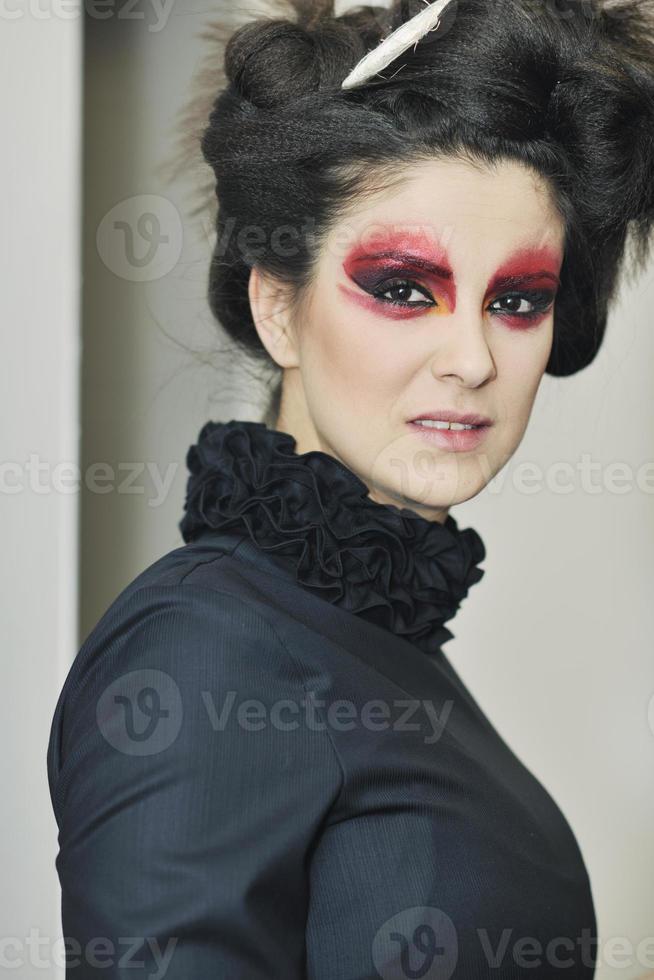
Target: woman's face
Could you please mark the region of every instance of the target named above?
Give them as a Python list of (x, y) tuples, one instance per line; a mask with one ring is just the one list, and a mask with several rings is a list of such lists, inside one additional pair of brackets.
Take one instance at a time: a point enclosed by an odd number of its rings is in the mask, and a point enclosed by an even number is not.
[[(284, 370), (282, 405), (277, 427), (296, 436), (298, 453), (317, 448), (338, 458), (366, 483), (374, 500), (411, 509), (434, 520), (444, 520), (450, 506), (475, 496), (509, 460), (523, 437), (553, 341), (553, 310), (564, 246), (564, 225), (544, 182), (519, 163), (503, 162), (490, 170), (451, 158), (412, 165), (400, 187), (368, 201), (339, 220), (321, 250), (314, 282), (305, 299), (302, 316), (287, 322), (263, 314), (261, 279), (251, 281), (251, 303), (263, 342)], [(452, 431), (438, 426), (450, 413), (479, 416), (489, 423), (479, 428)]]

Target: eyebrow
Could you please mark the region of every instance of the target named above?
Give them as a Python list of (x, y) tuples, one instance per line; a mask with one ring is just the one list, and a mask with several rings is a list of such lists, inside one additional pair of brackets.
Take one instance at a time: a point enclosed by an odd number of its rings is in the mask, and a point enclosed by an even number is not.
[(447, 265), (430, 260), (419, 254), (409, 250), (399, 249), (390, 249), (365, 253), (355, 261), (361, 262), (382, 259), (389, 259), (399, 262), (404, 262), (428, 272), (442, 279), (453, 280), (454, 276), (451, 268)]
[(499, 275), (493, 278), (488, 286), (488, 291), (495, 291), (501, 289), (508, 289), (519, 286), (523, 286), (547, 280), (551, 281), (554, 285), (560, 285), (560, 278), (548, 269), (533, 271), (509, 275)]

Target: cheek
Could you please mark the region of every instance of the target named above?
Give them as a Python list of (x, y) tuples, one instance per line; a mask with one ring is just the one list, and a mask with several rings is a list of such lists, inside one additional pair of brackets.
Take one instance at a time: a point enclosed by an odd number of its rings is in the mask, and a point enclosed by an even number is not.
[(413, 370), (410, 347), (403, 336), (402, 323), (380, 323), (351, 309), (339, 308), (325, 312), (312, 320), (303, 349), (302, 366), (308, 377), (314, 378), (323, 391), (337, 394), (340, 402), (362, 407), (373, 402), (388, 407), (394, 396), (406, 386)]
[(498, 391), (501, 391), (507, 420), (514, 422), (516, 430), (522, 432), (528, 421), (550, 354), (553, 336), (553, 318), (551, 314), (532, 331), (522, 336), (513, 331), (508, 330), (497, 336), (494, 351), (494, 355), (498, 371)]

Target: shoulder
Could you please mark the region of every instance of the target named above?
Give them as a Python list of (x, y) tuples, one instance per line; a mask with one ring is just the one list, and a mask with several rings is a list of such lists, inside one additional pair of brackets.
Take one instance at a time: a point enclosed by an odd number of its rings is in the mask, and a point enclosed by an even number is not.
[(277, 669), (281, 665), (290, 665), (294, 660), (262, 605), (257, 607), (238, 591), (230, 589), (227, 583), (214, 582), (210, 585), (184, 581), (143, 585), (112, 605), (85, 642), (77, 656), (79, 676), (94, 669), (99, 654), (118, 671), (147, 665), (172, 670), (182, 676), (191, 671), (196, 678), (202, 673), (215, 678), (246, 677), (251, 670)]
[(289, 655), (265, 603), (255, 601), (242, 565), (230, 560), (242, 538), (238, 535), (217, 535), (207, 541), (189, 544), (170, 551), (154, 562), (132, 580), (108, 607), (84, 642), (75, 660), (78, 670), (92, 669), (99, 649), (120, 666), (122, 658), (137, 659), (142, 652), (151, 658), (154, 654), (184, 665), (192, 656), (196, 667), (203, 657), (213, 657), (219, 652), (223, 669), (238, 669), (248, 663), (247, 653), (259, 659), (288, 659)]
[[(77, 652), (59, 696), (52, 721), (48, 751), (48, 775), (53, 799), (63, 791), (59, 779), (62, 768), (72, 769), (70, 759), (104, 743), (107, 731), (120, 729), (122, 739), (131, 737), (127, 727), (146, 729), (149, 716), (169, 717), (171, 723), (158, 726), (158, 737), (167, 738), (166, 729), (174, 725), (176, 716), (184, 717), (183, 739), (177, 738), (177, 748), (193, 753), (194, 742), (207, 740), (207, 727), (216, 726), (224, 709), (240, 732), (251, 723), (257, 710), (260, 717), (268, 717), (277, 702), (297, 704), (298, 718), (307, 694), (299, 662), (267, 613), (265, 604), (252, 602), (228, 565), (221, 566), (221, 553), (201, 554), (182, 548), (163, 557), (131, 583), (110, 606)], [(199, 561), (212, 563), (212, 576), (199, 578), (192, 574)], [(328, 741), (324, 731), (314, 743)], [(331, 750), (323, 743), (319, 752)]]

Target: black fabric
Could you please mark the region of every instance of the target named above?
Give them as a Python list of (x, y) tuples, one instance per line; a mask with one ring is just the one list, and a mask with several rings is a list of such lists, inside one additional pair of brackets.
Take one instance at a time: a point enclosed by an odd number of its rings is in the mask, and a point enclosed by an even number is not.
[[(420, 628), (411, 633), (413, 610), (424, 625), (425, 579), (412, 577), (417, 564), (441, 578), (436, 631), (474, 574), (468, 556), (481, 554), (475, 538), (451, 525), (432, 529), (360, 499), (360, 484), (330, 458), (294, 457), (287, 437), (241, 423), (218, 429), (213, 422), (189, 454), (192, 471), (183, 528), (189, 540), (144, 570), (115, 600), (82, 646), (63, 685), (52, 721), (47, 762), (52, 803), (59, 827), (58, 872), (62, 887), (62, 923), (70, 954), (66, 977), (164, 977), (176, 980), (383, 980), (593, 977), (597, 937), (590, 882), (578, 842), (555, 800), (501, 737), (445, 656)], [(345, 577), (378, 549), (383, 556), (363, 584), (377, 597), (387, 582), (386, 625), (371, 620), (347, 582), (335, 588), (339, 566)], [(306, 552), (323, 564), (315, 586)], [(398, 564), (411, 572), (401, 600)], [(271, 448), (284, 456), (281, 475), (269, 455)], [(349, 509), (353, 536), (342, 535)], [(337, 479), (337, 500), (324, 493)], [(413, 541), (420, 560), (406, 561)]]
[(474, 529), (460, 530), (450, 514), (443, 525), (428, 520), (411, 511), (377, 503), (368, 496), (368, 488), (355, 474), (329, 454), (317, 451), (296, 455), (293, 436), (267, 428), (261, 423), (232, 421), (227, 424), (208, 422), (186, 456), (190, 475), (180, 532), (187, 543), (206, 527), (217, 529), (243, 528), (261, 549), (274, 552), (286, 567), (293, 570), (298, 583), (346, 609), (411, 640), (427, 652), (435, 652), (454, 634), (442, 624), (452, 618), (471, 586), (482, 578), (484, 571), (476, 566), (486, 557), (483, 542)]

